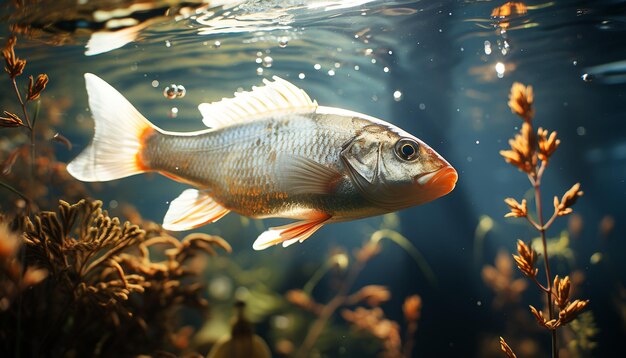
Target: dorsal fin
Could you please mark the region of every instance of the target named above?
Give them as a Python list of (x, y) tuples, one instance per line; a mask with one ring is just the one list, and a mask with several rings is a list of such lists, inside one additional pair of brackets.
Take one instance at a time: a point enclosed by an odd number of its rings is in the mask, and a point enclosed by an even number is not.
[(318, 105), (316, 101), (312, 101), (306, 92), (291, 83), (273, 75), (273, 82), (266, 79), (262, 80), (265, 86), (259, 87), (253, 86), (251, 91), (235, 93), (235, 98), (225, 98), (218, 102), (200, 104), (198, 107), (203, 117), (203, 123), (209, 128), (219, 128), (256, 119), (263, 116), (299, 112), (309, 113), (315, 111)]

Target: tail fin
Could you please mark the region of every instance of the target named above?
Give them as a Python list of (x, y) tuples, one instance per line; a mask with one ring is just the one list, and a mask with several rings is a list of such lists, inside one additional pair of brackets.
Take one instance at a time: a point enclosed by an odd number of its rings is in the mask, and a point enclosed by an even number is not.
[(142, 164), (140, 154), (142, 146), (142, 140), (158, 129), (136, 110), (124, 97), (105, 81), (93, 74), (85, 73), (86, 86), (89, 98), (89, 104), (95, 123), (95, 133), (91, 144), (76, 158), (67, 165), (68, 172), (78, 180), (90, 182), (114, 180), (147, 171), (146, 167)]

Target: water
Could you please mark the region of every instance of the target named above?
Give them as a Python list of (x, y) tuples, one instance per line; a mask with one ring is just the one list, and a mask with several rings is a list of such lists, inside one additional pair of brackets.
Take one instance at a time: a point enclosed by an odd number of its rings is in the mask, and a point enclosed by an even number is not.
[[(138, 110), (162, 129), (187, 132), (203, 128), (197, 104), (219, 100), (277, 75), (306, 90), (319, 104), (358, 111), (394, 123), (430, 144), (459, 171), (459, 181), (453, 193), (426, 205), (401, 211), (396, 215), (329, 225), (302, 244), (256, 252), (250, 248), (255, 237), (277, 220), (251, 220), (232, 214), (197, 231), (220, 235), (234, 247), (228, 265), (209, 260), (201, 276), (214, 314), (210, 319), (187, 318), (197, 335), (188, 348), (205, 354), (215, 336), (226, 333), (234, 297), (246, 299), (249, 315), (275, 355), (299, 349), (314, 317), (284, 300), (287, 290), (303, 288), (330, 258), (349, 258), (379, 228), (393, 229), (405, 236), (426, 260), (427, 270), (406, 250), (385, 239), (382, 252), (366, 264), (350, 292), (371, 284), (388, 286), (392, 298), (382, 305), (386, 317), (400, 323), (402, 340), (408, 329), (400, 307), (408, 295), (419, 294), (423, 301), (412, 357), (502, 357), (496, 338), (503, 335), (521, 357), (546, 357), (550, 351), (550, 334), (536, 325), (526, 306), (543, 307), (538, 288), (527, 279), (528, 289), (511, 299), (503, 287), (496, 294), (480, 275), (486, 265), (493, 265), (499, 249), (514, 254), (517, 239), (528, 242), (539, 235), (521, 219), (504, 219), (506, 197), (533, 197), (527, 178), (498, 155), (523, 123), (507, 107), (509, 88), (516, 81), (533, 86), (535, 94), (535, 126), (556, 130), (562, 143), (548, 166), (542, 185), (545, 216), (552, 215), (552, 195), (560, 196), (577, 181), (585, 192), (573, 208), (578, 216), (558, 218), (547, 234), (552, 239), (568, 228), (569, 248), (552, 257), (552, 271), (562, 277), (575, 271), (585, 276), (573, 295), (591, 300), (588, 308), (599, 331), (591, 338), (598, 346), (577, 356), (614, 357), (626, 354), (620, 341), (626, 328), (624, 252), (626, 181), (626, 65), (626, 3), (621, 1), (528, 2), (527, 13), (492, 18), (492, 11), (505, 3), (494, 1), (360, 1), (254, 1), (203, 6), (192, 1), (170, 9), (169, 16), (159, 16), (169, 7), (160, 1), (133, 13), (135, 28), (131, 37), (102, 37), (102, 22), (89, 18), (94, 11), (126, 8), (106, 2), (53, 2), (18, 10), (5, 3), (5, 23), (30, 29), (31, 36), (18, 35), (17, 56), (28, 59), (26, 74), (48, 73), (50, 81), (42, 96), (40, 122), (47, 138), (58, 132), (73, 144), (71, 151), (56, 143), (53, 148), (60, 162), (67, 162), (81, 151), (92, 137), (92, 127), (82, 73), (95, 73), (119, 90)], [(122, 215), (122, 204), (133, 204), (144, 218), (160, 223), (170, 203), (186, 186), (157, 175), (142, 175), (112, 182), (86, 185), (87, 192), (115, 215)], [(374, 356), (385, 345), (365, 333), (356, 333), (338, 310), (316, 343), (316, 354), (327, 357)], [(312, 294), (318, 302), (328, 302), (342, 284), (330, 273), (321, 277)], [(7, 75), (1, 85), (0, 107), (20, 114)], [(16, 143), (28, 142), (26, 137), (2, 128), (1, 149), (4, 157)], [(50, 203), (67, 197), (52, 179), (45, 193)], [(15, 194), (2, 191), (1, 210), (14, 211)], [(568, 327), (559, 336), (561, 343), (575, 338)], [(538, 280), (544, 284), (543, 263), (540, 259)], [(513, 263), (513, 279), (523, 278)]]

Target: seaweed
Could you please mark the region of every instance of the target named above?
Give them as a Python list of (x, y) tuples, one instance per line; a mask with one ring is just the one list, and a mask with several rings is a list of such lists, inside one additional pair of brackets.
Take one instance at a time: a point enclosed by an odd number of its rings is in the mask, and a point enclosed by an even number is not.
[(179, 327), (177, 320), (183, 310), (190, 309), (206, 316), (209, 302), (203, 297), (204, 287), (197, 280), (197, 271), (193, 269), (192, 259), (202, 253), (214, 256), (217, 248), (231, 252), (230, 246), (220, 237), (203, 234), (189, 234), (180, 241), (155, 226), (147, 231), (127, 222), (121, 223), (118, 218), (112, 218), (101, 208), (102, 202), (82, 200), (72, 205), (61, 201), (57, 212), (42, 212), (32, 217), (18, 216), (9, 223), (6, 216), (0, 218), (0, 293), (0, 348), (8, 355), (93, 356), (126, 355), (173, 351), (179, 353), (188, 348), (176, 343), (182, 332), (188, 331), (188, 327)]
[[(541, 191), (542, 179), (552, 156), (561, 143), (556, 134), (540, 127), (535, 133), (533, 126), (534, 109), (533, 105), (534, 97), (532, 87), (517, 82), (512, 85), (508, 104), (513, 113), (517, 114), (523, 121), (520, 132), (508, 141), (512, 149), (499, 151), (506, 161), (527, 175), (534, 193), (535, 219), (529, 211), (526, 199), (519, 202), (513, 198), (504, 199), (510, 210), (504, 217), (525, 218), (528, 222), (540, 235), (546, 281), (543, 285), (538, 278), (539, 269), (536, 267), (539, 255), (532, 246), (521, 240), (517, 241), (517, 255), (512, 255), (519, 270), (543, 292), (546, 298), (547, 314), (531, 305), (529, 306), (532, 314), (540, 327), (544, 328), (550, 332), (552, 344), (552, 357), (559, 357), (559, 347), (557, 339), (557, 330), (573, 321), (588, 305), (589, 301), (577, 299), (572, 301), (571, 294), (572, 283), (569, 276), (561, 278), (557, 275), (552, 276), (546, 232), (558, 218), (573, 213), (572, 207), (583, 194), (578, 183), (574, 184), (560, 199), (555, 195), (553, 200), (554, 212), (548, 220), (544, 220)], [(501, 349), (509, 357), (516, 357), (510, 346), (500, 337)]]

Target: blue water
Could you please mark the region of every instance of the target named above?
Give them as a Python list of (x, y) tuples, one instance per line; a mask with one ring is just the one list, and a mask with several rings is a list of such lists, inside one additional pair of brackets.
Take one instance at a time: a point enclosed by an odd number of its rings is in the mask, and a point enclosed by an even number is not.
[[(307, 91), (319, 104), (354, 110), (392, 122), (430, 144), (459, 171), (459, 181), (454, 192), (431, 203), (399, 212), (396, 228), (420, 251), (437, 280), (432, 283), (407, 252), (387, 241), (382, 253), (369, 263), (356, 281), (355, 288), (370, 284), (388, 285), (393, 298), (382, 306), (387, 316), (402, 323), (401, 305), (405, 297), (417, 293), (424, 301), (413, 357), (500, 357), (493, 340), (507, 331), (536, 342), (538, 352), (527, 356), (546, 357), (549, 352), (549, 335), (535, 327), (526, 305), (541, 306), (539, 291), (531, 283), (518, 303), (502, 308), (493, 308), (494, 294), (481, 277), (481, 267), (492, 264), (499, 249), (514, 252), (517, 239), (528, 241), (538, 235), (520, 219), (504, 219), (506, 197), (522, 198), (530, 188), (527, 178), (498, 155), (522, 123), (506, 106), (509, 89), (515, 80), (534, 86), (536, 125), (557, 131), (562, 142), (547, 171), (542, 187), (546, 212), (551, 215), (553, 195), (561, 196), (573, 183), (580, 182), (585, 193), (573, 209), (583, 219), (583, 231), (571, 237), (572, 260), (555, 258), (552, 271), (561, 275), (580, 269), (585, 278), (575, 295), (588, 298), (599, 333), (593, 338), (598, 344), (589, 356), (616, 357), (626, 354), (621, 340), (626, 332), (625, 266), (626, 130), (626, 1), (576, 1), (528, 2), (528, 13), (512, 17), (506, 31), (489, 15), (503, 1), (395, 1), (347, 2), (249, 1), (234, 7), (208, 8), (178, 19), (173, 16), (152, 19), (134, 41), (103, 53), (87, 56), (84, 49), (94, 29), (67, 34), (71, 41), (63, 45), (50, 45), (51, 34), (32, 38), (21, 37), (17, 51), (28, 60), (28, 73), (49, 73), (50, 83), (44, 95), (56, 101), (72, 99), (60, 114), (62, 121), (56, 128), (75, 144), (71, 151), (59, 149), (56, 154), (65, 162), (79, 153), (91, 139), (93, 125), (88, 112), (83, 73), (95, 73), (116, 88), (150, 120), (165, 130), (188, 131), (204, 128), (196, 105), (221, 99), (277, 74)], [(326, 226), (303, 244), (254, 252), (251, 246), (257, 235), (277, 221), (247, 221), (232, 213), (220, 221), (199, 230), (222, 236), (235, 247), (230, 258), (279, 297), (290, 289), (302, 287), (335, 247), (343, 247), (349, 254), (385, 222), (381, 217)], [(157, 175), (143, 175), (89, 187), (94, 198), (101, 199), (113, 214), (121, 203), (133, 204), (144, 217), (160, 223), (170, 201), (187, 187)], [(295, 310), (285, 303), (266, 310), (260, 301), (256, 318), (259, 332), (272, 347), (282, 334), (271, 322)], [(360, 357), (349, 335), (340, 335), (321, 356)], [(331, 279), (323, 279), (313, 294), (322, 303), (335, 293)], [(162, 93), (169, 84), (183, 85), (187, 91), (183, 98), (167, 99)], [(493, 228), (481, 240), (475, 235), (481, 216), (493, 219)], [(249, 287), (215, 268), (205, 274), (208, 280), (224, 278), (234, 286)], [(568, 217), (558, 219), (547, 235), (554, 238), (568, 228)], [(531, 328), (508, 329), (519, 309)], [(606, 217), (614, 218), (614, 229), (604, 237), (598, 225)], [(6, 104), (12, 94), (6, 80), (1, 88), (0, 104)], [(236, 292), (234, 287), (216, 306), (227, 308)], [(349, 334), (348, 325), (336, 314), (332, 324)], [(1, 207), (8, 207), (9, 197), (2, 194)], [(599, 261), (590, 261), (594, 252), (602, 255)], [(513, 266), (515, 278), (522, 277)]]

